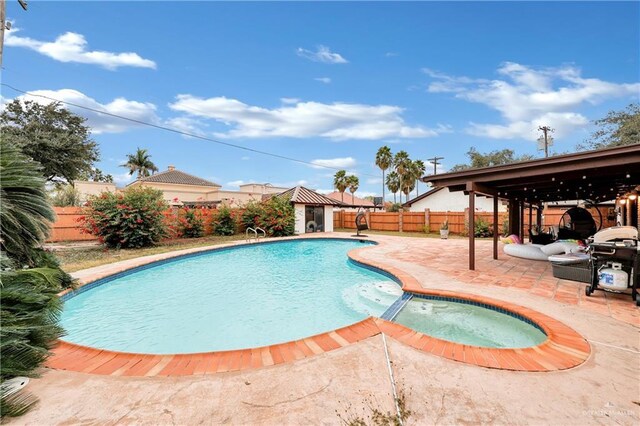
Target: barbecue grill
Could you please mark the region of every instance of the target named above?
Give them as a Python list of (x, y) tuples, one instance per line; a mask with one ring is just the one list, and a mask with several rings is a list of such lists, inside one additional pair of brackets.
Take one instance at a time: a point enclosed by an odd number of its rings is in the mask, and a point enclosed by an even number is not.
[(640, 279), (640, 246), (638, 242), (638, 229), (628, 226), (619, 226), (605, 229), (596, 233), (589, 244), (591, 276), (591, 281), (584, 291), (588, 297), (596, 290), (615, 291), (619, 292), (631, 288), (631, 294), (637, 305), (640, 306), (640, 302), (637, 291)]

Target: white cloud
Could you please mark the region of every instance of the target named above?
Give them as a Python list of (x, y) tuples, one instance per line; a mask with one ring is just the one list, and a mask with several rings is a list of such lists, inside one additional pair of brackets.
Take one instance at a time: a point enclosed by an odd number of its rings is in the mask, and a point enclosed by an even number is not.
[(112, 174), (114, 182), (115, 183), (121, 185), (125, 185), (133, 181), (135, 175), (130, 175), (128, 171), (120, 174)]
[(399, 56), (399, 53), (393, 52), (386, 52), (385, 55), (385, 57), (395, 57)]
[[(167, 119), (165, 123), (167, 126), (183, 132), (193, 134), (193, 135), (204, 136), (206, 134), (201, 128), (205, 126), (201, 121), (188, 117), (176, 117), (168, 120)], [(190, 138), (190, 136), (182, 135), (187, 138)]]
[(102, 51), (91, 51), (87, 50), (87, 42), (84, 36), (80, 34), (71, 32), (67, 32), (59, 36), (52, 42), (42, 41), (16, 35), (19, 30), (15, 28), (10, 31), (5, 32), (5, 46), (21, 47), (30, 49), (61, 62), (72, 62), (99, 65), (111, 70), (126, 66), (133, 67), (156, 68), (156, 63), (151, 60), (143, 58), (136, 53), (131, 52), (117, 53)]
[(321, 194), (327, 194), (331, 193), (335, 191), (335, 189), (316, 189), (315, 191)]
[(176, 96), (176, 101), (169, 105), (171, 109), (189, 114), (191, 116), (213, 119), (233, 128), (225, 133), (215, 133), (216, 137), (242, 138), (288, 137), (296, 138), (321, 137), (338, 140), (349, 139), (377, 140), (387, 138), (424, 138), (438, 135), (438, 131), (420, 126), (407, 126), (401, 115), (404, 110), (399, 106), (338, 103), (328, 104), (316, 102), (301, 102), (272, 109), (256, 106), (248, 105), (238, 100), (224, 97), (204, 98), (184, 94)]
[(298, 98), (294, 98), (284, 97), (280, 99), (283, 104), (295, 104), (301, 101), (300, 100), (299, 98)]
[(499, 112), (504, 119), (505, 123), (471, 123), (466, 132), (474, 135), (500, 139), (524, 138), (533, 139), (538, 137), (537, 126), (542, 125), (549, 125), (556, 129), (556, 135), (560, 138), (589, 123), (588, 119), (575, 110), (586, 104), (596, 104), (607, 99), (636, 96), (640, 88), (640, 83), (614, 83), (592, 78), (582, 78), (580, 69), (570, 66), (535, 69), (531, 67), (511, 62), (506, 62), (498, 68), (497, 73), (505, 79), (478, 79), (462, 76), (451, 76), (428, 69), (422, 71), (433, 79), (428, 86), (428, 91), (434, 93), (453, 93), (455, 97), (471, 102), (483, 104)]
[(311, 161), (312, 165), (311, 167), (319, 169), (328, 167), (342, 169), (350, 168), (356, 166), (356, 160), (351, 157), (343, 157), (345, 158), (321, 159), (315, 159)]
[(241, 185), (248, 183), (242, 180), (236, 180), (227, 183), (227, 186), (234, 187), (238, 187)]
[(382, 182), (382, 178), (368, 178), (366, 181), (367, 184), (375, 185), (377, 184), (381, 184)]
[(332, 82), (331, 78), (327, 77), (318, 77), (313, 79), (317, 81), (326, 84), (330, 84)]
[(344, 57), (337, 53), (331, 52), (330, 48), (326, 46), (320, 45), (316, 47), (316, 52), (302, 48), (298, 48), (296, 52), (298, 56), (317, 62), (336, 64), (349, 63)]
[(247, 161), (251, 159), (252, 158), (248, 156), (244, 156), (240, 158), (242, 159), (240, 160)]
[[(32, 101), (46, 105), (54, 101), (40, 96), (44, 96), (64, 102), (68, 102), (93, 109), (127, 117), (133, 119), (146, 122), (158, 122), (159, 120), (156, 114), (155, 104), (128, 100), (124, 98), (117, 98), (110, 102), (103, 104), (80, 92), (72, 89), (62, 89), (58, 90), (32, 90), (30, 95), (21, 95), (17, 99)], [(143, 125), (76, 107), (68, 104), (63, 104), (64, 107), (79, 115), (87, 118), (87, 125), (91, 127), (92, 133), (118, 133)]]

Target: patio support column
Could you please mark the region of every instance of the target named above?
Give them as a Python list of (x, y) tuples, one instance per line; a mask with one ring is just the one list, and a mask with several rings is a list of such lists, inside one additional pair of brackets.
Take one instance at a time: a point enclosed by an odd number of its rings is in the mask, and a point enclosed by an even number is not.
[(514, 234), (518, 236), (520, 227), (519, 222), (520, 215), (518, 210), (519, 206), (518, 202), (513, 200), (509, 199), (508, 211), (509, 231), (510, 235)]
[[(529, 229), (533, 228), (532, 227), (532, 205), (530, 202), (529, 207)], [(531, 242), (531, 234), (529, 234), (529, 242)]]
[(468, 223), (469, 239), (469, 270), (475, 270), (475, 210), (475, 191), (471, 190), (468, 194), (469, 198)]
[(497, 196), (494, 196), (493, 199), (493, 259), (498, 260), (498, 201), (499, 201)]
[(538, 204), (536, 214), (536, 224), (541, 230), (543, 225), (542, 220), (542, 204)]
[(519, 218), (520, 218), (519, 222), (519, 226), (518, 235), (521, 242), (524, 242), (524, 236), (525, 238), (524, 229), (524, 203), (525, 202), (521, 201), (517, 204), (519, 204)]

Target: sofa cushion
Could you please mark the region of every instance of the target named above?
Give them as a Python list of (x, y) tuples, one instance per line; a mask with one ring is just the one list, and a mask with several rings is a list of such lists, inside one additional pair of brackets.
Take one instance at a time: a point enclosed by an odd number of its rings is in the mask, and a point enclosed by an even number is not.
[(541, 248), (542, 252), (549, 256), (552, 255), (571, 253), (574, 249), (578, 247), (578, 244), (574, 242), (568, 242), (561, 241), (546, 245)]
[(527, 259), (534, 260), (547, 260), (549, 256), (541, 251), (543, 246), (539, 245), (529, 244), (510, 244), (504, 246), (504, 252), (511, 256)]

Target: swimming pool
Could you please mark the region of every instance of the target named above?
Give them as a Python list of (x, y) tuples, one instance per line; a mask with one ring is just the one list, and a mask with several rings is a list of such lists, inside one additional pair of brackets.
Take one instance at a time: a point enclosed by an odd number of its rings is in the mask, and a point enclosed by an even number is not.
[(295, 340), (349, 325), (371, 316), (380, 316), (401, 294), (400, 286), (387, 276), (349, 260), (346, 252), (369, 244), (357, 240), (309, 239), (257, 244), (212, 251), (175, 259), (109, 279), (90, 289), (67, 296), (61, 322), (67, 333), (63, 340), (82, 345), (115, 351), (156, 354), (191, 353), (250, 348)]

